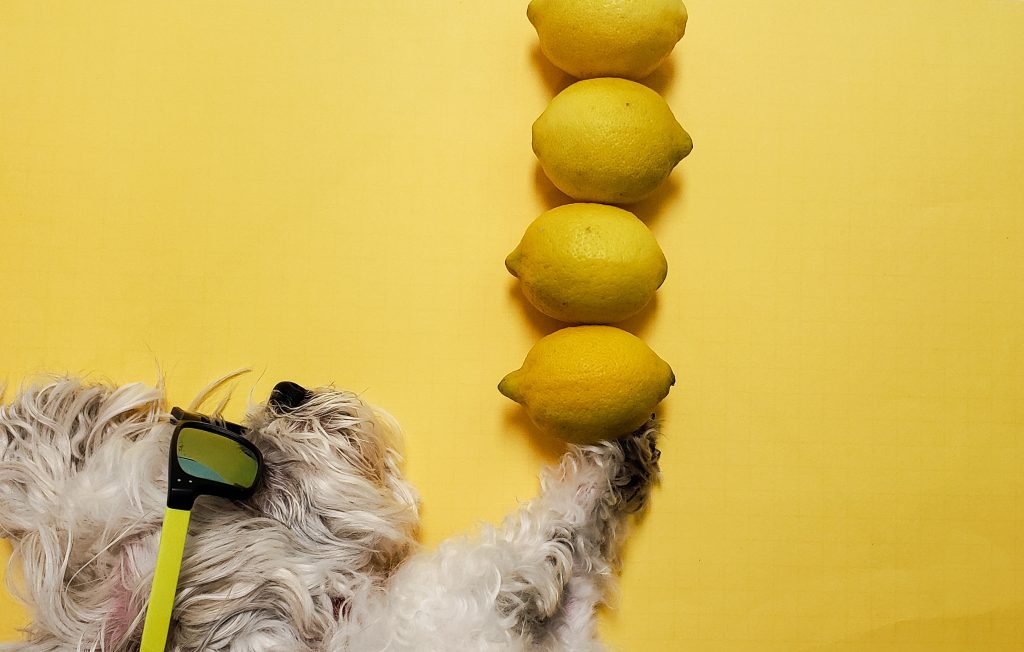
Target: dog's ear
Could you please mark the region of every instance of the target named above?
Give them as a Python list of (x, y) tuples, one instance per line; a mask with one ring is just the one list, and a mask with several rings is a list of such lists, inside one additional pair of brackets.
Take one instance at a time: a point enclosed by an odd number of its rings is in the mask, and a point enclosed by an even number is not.
[(163, 396), (162, 390), (136, 383), (117, 387), (64, 377), (33, 385), (21, 391), (7, 404), (0, 407), (0, 536), (14, 536), (38, 525), (39, 520), (58, 513), (66, 502), (65, 489), (86, 463), (107, 440), (118, 437), (131, 442), (149, 432), (160, 419)]

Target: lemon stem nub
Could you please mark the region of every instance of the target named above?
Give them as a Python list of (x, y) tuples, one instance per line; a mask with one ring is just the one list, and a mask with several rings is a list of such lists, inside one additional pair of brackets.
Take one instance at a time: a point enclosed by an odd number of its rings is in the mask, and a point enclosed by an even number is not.
[(517, 246), (505, 259), (505, 265), (510, 274), (515, 277), (519, 278), (518, 267), (521, 257), (521, 247)]
[(522, 403), (522, 397), (520, 393), (516, 376), (520, 373), (518, 370), (508, 374), (502, 379), (498, 385), (499, 392), (508, 398), (518, 403)]

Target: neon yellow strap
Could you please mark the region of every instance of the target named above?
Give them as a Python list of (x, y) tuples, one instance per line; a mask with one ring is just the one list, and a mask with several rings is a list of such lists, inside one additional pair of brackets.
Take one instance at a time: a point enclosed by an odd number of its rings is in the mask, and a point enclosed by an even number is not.
[(145, 621), (140, 652), (164, 652), (166, 644), (184, 548), (187, 536), (190, 511), (175, 509), (168, 507), (165, 511), (156, 566)]

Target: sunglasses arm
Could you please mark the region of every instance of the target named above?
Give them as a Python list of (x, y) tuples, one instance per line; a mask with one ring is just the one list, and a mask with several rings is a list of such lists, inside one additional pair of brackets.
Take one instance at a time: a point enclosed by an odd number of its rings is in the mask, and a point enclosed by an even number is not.
[(232, 432), (237, 435), (242, 436), (246, 435), (246, 429), (241, 425), (234, 423), (220, 420), (216, 421), (208, 416), (202, 414), (189, 412), (175, 406), (171, 411), (171, 423), (175, 425), (185, 422), (195, 422), (222, 427)]
[(166, 507), (161, 534), (159, 551), (145, 619), (140, 652), (164, 652), (166, 645), (169, 628), (190, 517), (190, 511)]

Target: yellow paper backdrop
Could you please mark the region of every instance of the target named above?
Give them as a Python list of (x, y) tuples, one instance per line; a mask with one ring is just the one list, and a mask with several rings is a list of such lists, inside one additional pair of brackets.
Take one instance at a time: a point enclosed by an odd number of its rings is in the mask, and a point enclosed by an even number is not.
[[(663, 191), (637, 209), (661, 241), (671, 267), (654, 309), (627, 324), (674, 366), (679, 382), (664, 405), (663, 482), (627, 549), (618, 607), (602, 616), (602, 630), (617, 649), (644, 651), (1021, 651), (1024, 647), (1024, 45), (1024, 2), (1005, 0), (691, 1), (688, 35), (648, 84), (665, 95), (697, 144)], [(532, 218), (564, 199), (539, 175), (530, 147), (530, 124), (567, 79), (542, 59), (522, 2), (0, 2), (0, 334), (3, 376), (13, 387), (38, 372), (67, 372), (122, 382), (166, 377), (171, 401), (185, 402), (209, 380), (243, 365), (256, 369), (236, 390), (232, 417), (282, 379), (352, 388), (395, 414), (406, 430), (409, 474), (425, 499), (423, 540), (429, 545), (501, 516), (534, 493), (536, 472), (554, 453), (494, 386), (554, 324), (526, 307), (501, 262)], [(0, 605), (0, 638), (12, 639), (25, 616), (5, 599)]]

